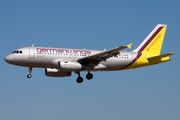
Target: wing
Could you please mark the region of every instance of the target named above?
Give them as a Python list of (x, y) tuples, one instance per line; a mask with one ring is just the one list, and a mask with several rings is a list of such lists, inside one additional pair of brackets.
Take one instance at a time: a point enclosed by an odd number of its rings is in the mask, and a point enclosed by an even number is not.
[(79, 59), (78, 62), (83, 63), (81, 64), (87, 65), (87, 64), (91, 66), (91, 67), (95, 67), (98, 63), (99, 65), (99, 62), (103, 61), (107, 61), (105, 60), (113, 56), (117, 56), (117, 54), (121, 53), (119, 51), (128, 47), (129, 48), (131, 49), (131, 45), (133, 44), (130, 44), (126, 46), (122, 46), (106, 51), (102, 51), (104, 52), (99, 53), (86, 57)]

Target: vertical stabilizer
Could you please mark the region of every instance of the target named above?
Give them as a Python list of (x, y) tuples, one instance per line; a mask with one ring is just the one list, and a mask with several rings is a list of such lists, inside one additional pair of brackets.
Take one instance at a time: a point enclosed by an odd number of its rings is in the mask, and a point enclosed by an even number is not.
[(144, 52), (148, 52), (155, 55), (159, 55), (160, 54), (163, 41), (166, 30), (167, 25), (162, 24), (158, 24), (146, 38), (134, 51), (139, 53), (140, 51), (140, 53)]

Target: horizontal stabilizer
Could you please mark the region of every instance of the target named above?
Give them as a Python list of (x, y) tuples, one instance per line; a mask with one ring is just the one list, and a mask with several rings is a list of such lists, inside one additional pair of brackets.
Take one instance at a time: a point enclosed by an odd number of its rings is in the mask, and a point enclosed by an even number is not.
[(169, 53), (161, 55), (160, 55), (148, 58), (146, 59), (151, 62), (152, 61), (166, 57), (167, 57), (176, 53)]

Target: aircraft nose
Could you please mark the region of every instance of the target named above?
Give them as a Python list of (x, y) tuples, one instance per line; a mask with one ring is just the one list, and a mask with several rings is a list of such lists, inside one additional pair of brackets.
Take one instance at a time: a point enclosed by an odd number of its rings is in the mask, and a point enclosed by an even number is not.
[(4, 59), (7, 63), (10, 63), (13, 59), (11, 55), (7, 55)]

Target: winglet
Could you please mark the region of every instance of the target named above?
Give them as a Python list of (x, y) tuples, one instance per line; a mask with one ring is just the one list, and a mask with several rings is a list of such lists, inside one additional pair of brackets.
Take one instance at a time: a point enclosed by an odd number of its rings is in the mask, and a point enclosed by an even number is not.
[(132, 43), (126, 46), (129, 48), (130, 50), (131, 48)]

